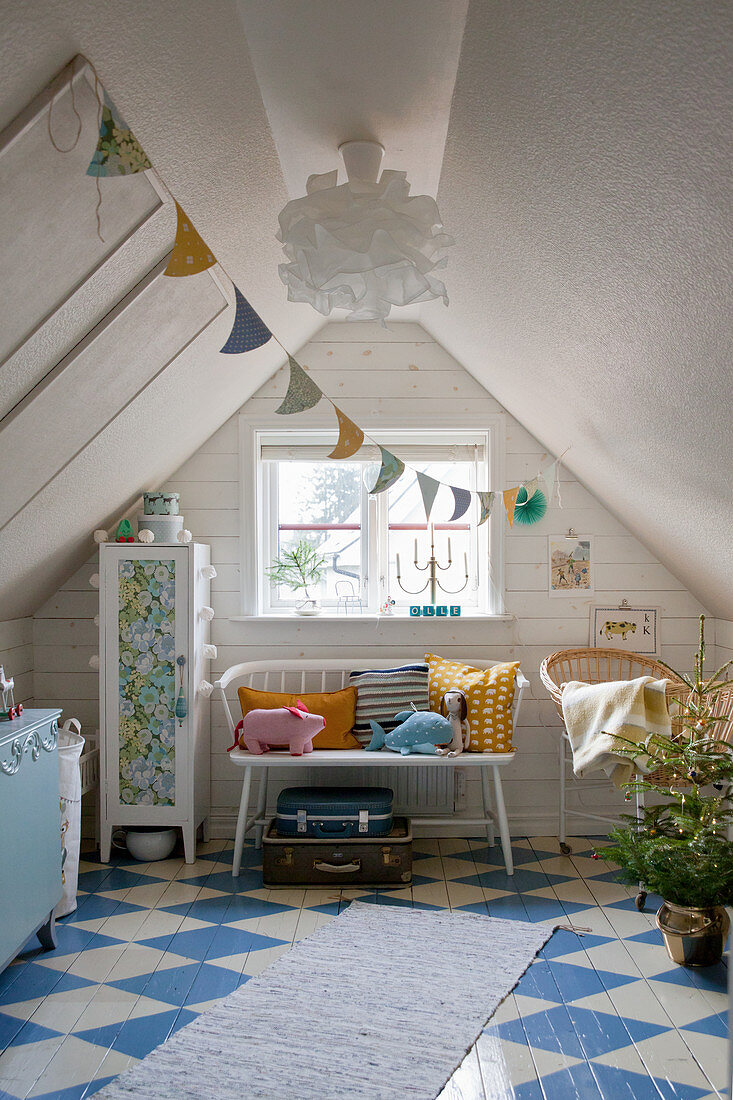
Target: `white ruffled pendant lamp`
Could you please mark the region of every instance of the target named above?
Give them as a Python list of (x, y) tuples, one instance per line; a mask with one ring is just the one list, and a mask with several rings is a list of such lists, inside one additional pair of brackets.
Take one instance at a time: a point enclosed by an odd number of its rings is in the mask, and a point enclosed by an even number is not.
[(440, 298), (448, 305), (446, 287), (432, 272), (446, 266), (446, 251), (455, 241), (444, 232), (436, 201), (427, 195), (411, 197), (406, 172), (385, 170), (379, 175), (384, 149), (378, 142), (352, 141), (339, 146), (349, 182), (338, 186), (338, 170), (308, 177), (305, 196), (288, 203), (279, 215), (280, 230), (277, 234), (289, 262), (279, 265), (279, 275), (288, 288), (289, 301), (306, 302), (325, 316), (337, 307), (349, 310), (348, 321), (385, 320), (393, 306), (404, 306)]

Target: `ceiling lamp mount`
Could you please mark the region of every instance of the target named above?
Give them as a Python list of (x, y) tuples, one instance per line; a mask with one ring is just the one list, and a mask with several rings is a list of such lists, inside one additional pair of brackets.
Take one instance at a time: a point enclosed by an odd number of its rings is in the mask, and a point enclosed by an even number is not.
[(376, 141), (348, 141), (339, 146), (348, 180), (339, 186), (337, 169), (307, 178), (306, 196), (290, 201), (280, 213), (278, 237), (289, 262), (278, 265), (280, 277), (288, 288), (288, 300), (308, 303), (325, 316), (337, 307), (348, 310), (348, 321), (380, 320), (383, 324), (392, 308), (440, 298), (448, 305), (446, 287), (432, 272), (446, 265), (446, 251), (455, 241), (444, 232), (437, 205), (431, 196), (410, 196), (410, 185), (405, 171), (380, 170), (385, 148)]
[(378, 178), (385, 150), (381, 144), (375, 141), (356, 140), (343, 143), (338, 147), (338, 151), (343, 161), (349, 183), (361, 180), (375, 184)]

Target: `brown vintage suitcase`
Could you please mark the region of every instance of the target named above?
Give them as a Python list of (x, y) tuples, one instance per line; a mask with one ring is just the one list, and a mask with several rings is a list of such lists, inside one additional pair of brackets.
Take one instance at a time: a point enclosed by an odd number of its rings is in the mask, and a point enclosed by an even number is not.
[(410, 884), (412, 877), (412, 841), (411, 824), (408, 818), (395, 817), (392, 830), (389, 835), (381, 837), (350, 838), (342, 841), (307, 837), (279, 836), (273, 820), (263, 840), (263, 883), (269, 887), (300, 885), (319, 886), (364, 886), (386, 888), (404, 888)]

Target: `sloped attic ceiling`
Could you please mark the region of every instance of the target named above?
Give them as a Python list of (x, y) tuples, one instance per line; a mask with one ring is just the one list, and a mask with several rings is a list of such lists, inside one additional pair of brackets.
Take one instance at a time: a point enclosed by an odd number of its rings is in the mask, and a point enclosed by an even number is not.
[[(8, 124), (76, 52), (89, 57), (151, 158), (216, 255), (287, 346), (297, 350), (321, 325), (309, 307), (288, 304), (277, 276), (279, 248), (273, 237), (278, 211), (311, 172), (336, 166), (326, 155), (342, 139), (371, 136), (387, 144), (386, 167), (406, 168), (420, 189), (440, 180), (438, 199), (447, 228), (458, 240), (446, 274), (452, 305), (421, 308), (419, 321), (556, 454), (572, 443), (567, 465), (716, 613), (733, 617), (731, 529), (729, 322), (730, 235), (728, 226), (730, 99), (727, 85), (730, 27), (724, 3), (681, 4), (675, 0), (559, 5), (552, 0), (401, 0), (239, 0), (156, 0), (39, 0), (23, 5), (0, 0), (0, 127)], [(104, 426), (58, 474), (57, 453), (46, 449), (27, 500), (0, 533), (0, 619), (31, 613), (90, 552), (89, 531), (130, 507), (142, 489), (160, 482), (251, 394), (282, 360), (272, 344), (243, 358), (218, 355), (231, 315), (224, 311)], [(113, 309), (135, 283), (130, 265), (121, 262), (98, 292), (98, 317)], [(174, 219), (165, 205), (146, 245), (144, 270), (153, 271), (172, 241)], [(91, 358), (80, 400), (93, 403), (106, 360)], [(74, 343), (67, 330), (47, 342), (59, 359)], [(54, 257), (32, 256), (39, 280)], [(81, 293), (79, 317), (95, 313)], [(88, 330), (81, 322), (71, 336), (81, 340)]]

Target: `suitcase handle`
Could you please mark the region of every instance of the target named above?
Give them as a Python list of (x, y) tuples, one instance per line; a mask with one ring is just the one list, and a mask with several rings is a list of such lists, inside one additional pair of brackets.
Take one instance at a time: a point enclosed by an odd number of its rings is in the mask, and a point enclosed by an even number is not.
[(353, 873), (358, 872), (361, 868), (361, 860), (355, 860), (347, 864), (336, 864), (319, 861), (314, 861), (313, 868), (318, 871), (332, 873)]
[(322, 821), (311, 821), (312, 835), (326, 839), (340, 836), (347, 837), (351, 835), (352, 827), (352, 823), (348, 822), (334, 823), (332, 827), (330, 822), (328, 826)]

